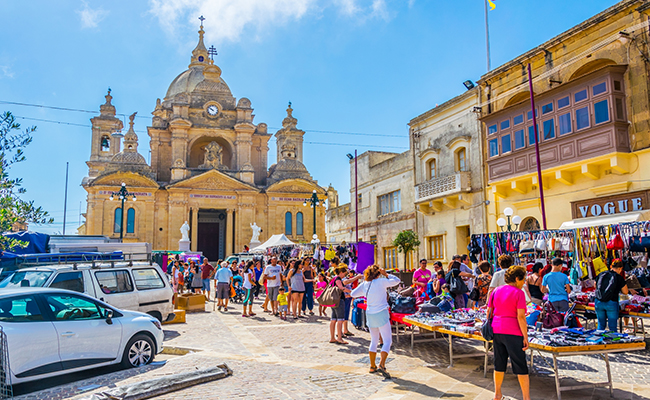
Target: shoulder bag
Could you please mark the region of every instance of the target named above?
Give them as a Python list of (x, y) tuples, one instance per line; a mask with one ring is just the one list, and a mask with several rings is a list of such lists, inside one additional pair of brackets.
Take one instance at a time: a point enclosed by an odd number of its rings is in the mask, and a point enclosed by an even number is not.
[(492, 325), (494, 314), (494, 303), (493, 305), (494, 290), (490, 297), (489, 303), (491, 307), (488, 310), (488, 317), (487, 319), (481, 328), (481, 334), (485, 340), (490, 341), (494, 340), (494, 334)]
[(478, 302), (480, 298), (480, 289), (479, 289), (477, 284), (478, 280), (478, 276), (474, 281), (474, 285), (472, 290), (469, 294), (468, 298), (473, 301), (476, 302)]
[(337, 286), (334, 281), (334, 285), (328, 285), (318, 297), (317, 300), (320, 305), (327, 306), (331, 306), (335, 307), (338, 306), (341, 298), (341, 290)]

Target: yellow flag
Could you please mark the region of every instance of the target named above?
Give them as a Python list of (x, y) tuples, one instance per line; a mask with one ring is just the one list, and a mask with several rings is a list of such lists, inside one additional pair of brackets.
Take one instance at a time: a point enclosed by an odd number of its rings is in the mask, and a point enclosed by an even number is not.
[(491, 11), (495, 9), (496, 7), (495, 3), (491, 0), (487, 0), (490, 6), (490, 9)]

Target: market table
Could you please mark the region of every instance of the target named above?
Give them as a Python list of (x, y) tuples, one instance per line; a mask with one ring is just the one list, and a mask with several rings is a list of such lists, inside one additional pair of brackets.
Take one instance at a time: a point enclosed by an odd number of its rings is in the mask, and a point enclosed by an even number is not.
[[(530, 368), (533, 369), (533, 364), (534, 360), (533, 351), (537, 351), (541, 355), (542, 352), (549, 353), (553, 356), (553, 369), (555, 377), (556, 391), (558, 400), (561, 400), (561, 392), (566, 391), (591, 388), (600, 387), (609, 387), (610, 397), (613, 393), (613, 386), (608, 354), (613, 353), (643, 350), (646, 348), (645, 342), (636, 342), (634, 343), (618, 343), (597, 345), (581, 346), (567, 346), (559, 347), (549, 346), (533, 343), (529, 343), (530, 357)], [(558, 371), (557, 360), (558, 357), (574, 356), (576, 355), (598, 355), (602, 357), (605, 362), (608, 380), (607, 382), (579, 384), (562, 387), (560, 384), (560, 379)]]
[[(431, 326), (409, 318), (405, 316), (404, 321), (414, 326), (442, 335), (441, 339), (447, 340), (449, 347), (449, 367), (453, 367), (453, 360), (461, 358), (484, 357), (484, 377), (487, 377), (487, 371), (488, 357), (492, 350), (492, 346), (491, 342), (487, 341), (479, 334), (473, 334), (455, 331), (446, 329), (440, 326)], [(463, 354), (454, 355), (453, 346), (453, 339), (454, 337), (482, 342), (484, 349), (483, 351)], [(423, 341), (414, 341), (414, 331), (411, 331), (411, 348), (414, 343), (425, 342)], [(432, 339), (435, 340), (441, 340), (439, 339)], [(432, 341), (430, 339), (426, 341)]]
[[(620, 317), (630, 317), (633, 319), (634, 329), (634, 333), (642, 333), (646, 337), (644, 325), (644, 319), (650, 319), (650, 314), (630, 311), (619, 311), (619, 329), (622, 333), (623, 329), (622, 321)], [(595, 311), (595, 308), (596, 307), (582, 304), (575, 304), (575, 310)], [(641, 328), (640, 332), (637, 328), (636, 320), (638, 319), (640, 322)]]

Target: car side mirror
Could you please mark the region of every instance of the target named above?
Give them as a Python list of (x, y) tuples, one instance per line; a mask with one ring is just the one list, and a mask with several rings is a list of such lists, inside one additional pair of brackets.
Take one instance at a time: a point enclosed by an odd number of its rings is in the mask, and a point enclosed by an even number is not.
[(114, 315), (113, 310), (107, 309), (105, 314), (106, 318), (106, 323), (110, 325), (111, 323), (112, 325), (112, 321), (113, 315)]

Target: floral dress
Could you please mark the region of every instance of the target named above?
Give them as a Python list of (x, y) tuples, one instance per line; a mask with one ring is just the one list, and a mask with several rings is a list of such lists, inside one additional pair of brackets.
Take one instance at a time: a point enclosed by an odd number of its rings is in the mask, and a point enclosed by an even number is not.
[(478, 303), (479, 307), (486, 305), (487, 296), (492, 278), (491, 274), (481, 274), (476, 281), (476, 285), (479, 289), (480, 297)]

